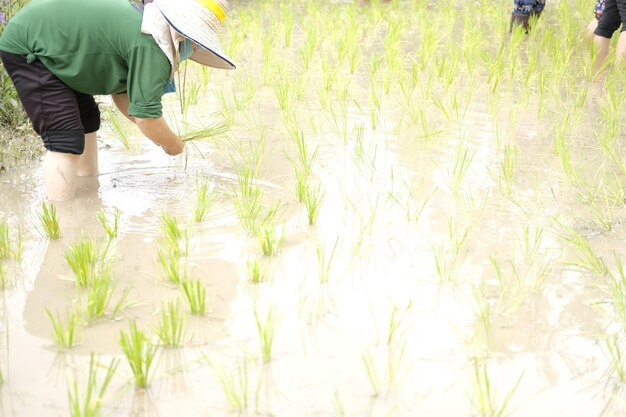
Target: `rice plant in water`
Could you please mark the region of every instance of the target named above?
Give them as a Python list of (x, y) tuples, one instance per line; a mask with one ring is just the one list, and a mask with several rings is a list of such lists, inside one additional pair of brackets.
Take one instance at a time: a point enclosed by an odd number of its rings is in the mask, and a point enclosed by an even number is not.
[(185, 280), (187, 276), (187, 272), (186, 265), (182, 264), (182, 260), (180, 255), (174, 251), (170, 251), (170, 247), (160, 247), (158, 250), (158, 260), (161, 267), (161, 275), (165, 281), (175, 284), (179, 284)]
[(62, 317), (57, 312), (56, 316), (52, 314), (50, 310), (46, 309), (46, 313), (52, 325), (53, 329), (52, 336), (58, 347), (62, 349), (68, 349), (74, 347), (79, 343), (81, 330), (81, 320), (80, 311), (76, 310), (70, 311), (67, 315), (67, 321), (64, 321)]
[(256, 168), (246, 165), (244, 165), (237, 168), (237, 178), (239, 190), (235, 200), (235, 207), (237, 215), (242, 225), (248, 233), (252, 234), (256, 231), (258, 220), (262, 210), (261, 203), (261, 189), (255, 182)]
[(482, 417), (503, 417), (509, 415), (508, 407), (511, 399), (523, 377), (523, 372), (515, 384), (500, 402), (497, 399), (487, 366), (483, 359), (476, 358), (472, 358), (471, 379), (473, 391), (472, 401), (476, 414)]
[(132, 149), (131, 136), (123, 118), (117, 115), (117, 112), (113, 111), (109, 109), (107, 112), (109, 122), (112, 129), (116, 137), (127, 151)]
[(150, 372), (158, 347), (152, 344), (142, 331), (138, 330), (135, 322), (131, 321), (128, 333), (121, 331), (119, 342), (123, 352), (126, 357), (134, 377), (136, 385), (141, 388), (148, 386), (151, 376)]
[(264, 217), (260, 220), (256, 226), (256, 229), (254, 233), (265, 256), (272, 256), (278, 253), (283, 237), (278, 231), (276, 223), (280, 202), (277, 202), (273, 207), (268, 210)]
[(37, 228), (42, 235), (54, 240), (59, 239), (61, 235), (55, 207), (53, 204), (49, 204), (44, 201), (42, 204), (41, 209), (37, 214), (39, 222), (39, 226)]
[(207, 179), (202, 180), (196, 179), (196, 199), (194, 209), (194, 221), (198, 223), (204, 221), (209, 211), (213, 201), (213, 196), (209, 189), (209, 183)]
[(107, 214), (104, 209), (100, 209), (97, 213), (97, 217), (98, 221), (102, 226), (107, 236), (111, 240), (117, 237), (119, 232), (119, 225), (121, 214), (119, 209), (115, 208), (113, 212), (113, 218), (109, 221)]
[(304, 202), (307, 212), (308, 224), (312, 226), (316, 223), (321, 207), (323, 201), (325, 197), (325, 192), (321, 190), (321, 186), (322, 185), (318, 184), (314, 187), (309, 184), (305, 187), (304, 196)]
[(215, 374), (230, 406), (233, 410), (239, 413), (245, 412), (248, 408), (249, 402), (249, 378), (246, 358), (237, 363), (237, 368), (233, 371), (227, 369), (222, 365), (217, 365), (207, 361)]
[(265, 273), (262, 268), (261, 263), (259, 259), (252, 259), (247, 261), (248, 280), (253, 284), (257, 284), (261, 282), (265, 279)]
[(168, 347), (179, 347), (183, 345), (186, 329), (185, 319), (180, 306), (180, 299), (175, 301), (170, 301), (165, 305), (161, 305), (161, 313), (159, 321), (157, 325), (154, 329), (155, 334), (159, 337), (162, 345)]
[(609, 367), (606, 374), (610, 377), (614, 375), (619, 382), (623, 382), (626, 381), (626, 357), (624, 347), (624, 340), (617, 335), (610, 335), (605, 342), (605, 348), (609, 361)]
[(318, 279), (321, 284), (324, 284), (328, 282), (332, 265), (332, 263), (339, 240), (338, 236), (334, 244), (332, 249), (327, 256), (326, 249), (322, 245), (318, 245), (316, 249), (317, 262), (318, 268)]
[(127, 286), (120, 295), (116, 303), (112, 304), (114, 294), (118, 284), (110, 278), (110, 267), (105, 267), (99, 273), (91, 282), (86, 292), (86, 297), (87, 303), (86, 308), (87, 318), (91, 320), (102, 317), (108, 311), (115, 316), (121, 311), (128, 295), (131, 287)]
[(90, 239), (86, 239), (70, 246), (65, 253), (65, 259), (75, 276), (76, 280), (76, 285), (78, 289), (87, 288), (91, 285), (97, 273), (99, 257), (97, 252), (96, 243)]
[(203, 315), (207, 313), (206, 300), (206, 288), (203, 287), (199, 279), (192, 280), (188, 279), (183, 281), (182, 280), (181, 289), (189, 305), (192, 314)]
[(609, 272), (602, 257), (597, 254), (587, 239), (579, 233), (570, 228), (566, 228), (568, 235), (561, 235), (561, 238), (568, 243), (569, 243), (574, 252), (575, 259), (571, 261), (566, 261), (566, 264), (572, 265), (601, 275), (605, 275)]
[(0, 260), (10, 257), (12, 251), (12, 247), (9, 235), (9, 228), (7, 222), (0, 222)]
[(116, 371), (120, 361), (117, 359), (113, 358), (108, 366), (104, 366), (106, 369), (106, 373), (100, 382), (98, 382), (97, 373), (97, 367), (93, 354), (91, 354), (88, 372), (87, 381), (80, 384), (74, 379), (68, 381), (67, 393), (69, 406), (69, 413), (70, 417), (96, 417), (100, 416), (100, 409), (107, 389)]
[(162, 212), (160, 219), (160, 226), (162, 233), (161, 247), (174, 256), (180, 256), (188, 252), (188, 236), (188, 232), (180, 227), (177, 219), (165, 212)]
[(276, 330), (276, 318), (273, 307), (270, 307), (267, 311), (264, 317), (260, 317), (259, 312), (255, 306), (254, 312), (254, 316), (260, 343), (261, 353), (263, 363), (270, 363), (272, 356), (272, 350), (275, 332)]

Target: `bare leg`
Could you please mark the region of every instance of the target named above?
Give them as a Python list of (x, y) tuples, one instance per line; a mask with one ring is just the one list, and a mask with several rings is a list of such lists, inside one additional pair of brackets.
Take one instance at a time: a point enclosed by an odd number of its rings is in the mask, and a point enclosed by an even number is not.
[(626, 60), (626, 32), (621, 32), (619, 36), (618, 41), (616, 47), (616, 61), (622, 63)]
[(600, 70), (604, 64), (608, 55), (610, 42), (610, 39), (596, 35), (594, 35), (594, 44), (597, 49), (597, 55), (595, 65), (596, 72)]
[(79, 155), (47, 151), (44, 157), (44, 176), (47, 196), (49, 201), (65, 201), (74, 198), (76, 193), (76, 173), (79, 159)]
[(98, 175), (98, 162), (97, 141), (96, 132), (85, 134), (85, 147), (83, 153), (78, 160), (77, 175), (81, 177)]
[(594, 38), (594, 32), (598, 25), (598, 20), (594, 18), (589, 23), (587, 27), (587, 31), (584, 37), (584, 41), (587, 42), (591, 42)]

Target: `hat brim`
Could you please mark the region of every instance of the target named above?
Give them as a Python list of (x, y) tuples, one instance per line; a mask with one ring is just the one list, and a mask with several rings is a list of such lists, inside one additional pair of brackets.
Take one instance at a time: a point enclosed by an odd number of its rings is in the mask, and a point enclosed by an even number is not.
[(203, 65), (221, 69), (235, 69), (236, 66), (223, 50), (215, 33), (209, 30), (202, 30), (201, 25), (197, 25), (185, 18), (179, 13), (180, 5), (170, 1), (164, 0), (155, 0), (154, 2), (173, 29), (202, 47), (203, 49), (195, 52), (191, 55), (190, 59)]

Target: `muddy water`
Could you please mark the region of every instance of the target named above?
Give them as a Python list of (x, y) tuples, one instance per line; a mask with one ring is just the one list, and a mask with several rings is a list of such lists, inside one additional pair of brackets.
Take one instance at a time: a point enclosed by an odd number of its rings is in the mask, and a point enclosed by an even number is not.
[[(308, 226), (305, 208), (295, 198), (293, 169), (286, 155), (296, 155), (271, 85), (262, 86), (260, 58), (252, 42), (242, 44), (238, 69), (259, 84), (250, 105), (235, 112), (235, 123), (228, 137), (188, 148), (187, 158), (170, 158), (136, 134), (132, 151), (124, 150), (109, 129), (100, 131), (100, 176), (81, 180), (77, 199), (56, 205), (63, 238), (50, 242), (37, 234), (35, 214), (44, 197), (40, 163), (0, 175), (1, 216), (15, 232), (21, 225), (25, 252), (21, 262), (5, 264), (15, 285), (3, 292), (1, 338), (2, 416), (67, 416), (66, 385), (73, 377), (84, 382), (90, 352), (106, 365), (112, 357), (123, 358), (103, 404), (103, 416), (227, 416), (233, 413), (216, 376), (216, 370), (247, 375), (247, 414), (274, 416), (449, 416), (494, 415), (511, 391), (506, 413), (515, 416), (624, 416), (622, 391), (610, 369), (604, 340), (619, 327), (606, 277), (566, 264), (576, 255), (562, 237), (567, 225), (585, 236), (614, 272), (612, 253), (624, 250), (623, 206), (614, 207), (614, 229), (608, 233), (595, 225), (553, 154), (550, 119), (531, 117), (519, 121), (523, 107), (508, 96), (499, 98), (499, 111), (490, 111), (490, 89), (483, 79), (459, 79), (456, 88), (474, 92), (463, 120), (452, 120), (433, 106), (430, 94), (445, 94), (437, 82), (432, 93), (416, 92), (434, 134), (428, 137), (402, 115), (402, 96), (396, 88), (385, 96), (375, 129), (367, 107), (369, 89), (366, 67), (351, 77), (351, 100), (346, 109), (346, 142), (318, 101), (321, 67), (317, 62), (307, 73), (312, 79), (302, 100), (294, 106), (310, 149), (320, 146), (312, 175), (326, 193), (316, 226)], [(211, 311), (204, 317), (188, 317), (189, 334), (183, 349), (160, 349), (152, 384), (148, 390), (136, 390), (116, 340), (132, 319), (150, 335), (163, 303), (181, 297), (180, 289), (163, 281), (157, 261), (160, 213), (167, 212), (189, 227), (188, 273), (205, 285)], [(120, 234), (109, 249), (119, 290), (130, 286), (126, 309), (85, 326), (80, 346), (62, 353), (54, 345), (46, 309), (63, 314), (79, 304), (72, 274), (63, 257), (68, 246), (86, 237), (105, 240), (95, 212), (121, 210)], [(279, 228), (285, 232), (281, 251), (275, 258), (262, 257), (258, 243), (243, 230), (233, 208), (239, 145), (257, 144), (263, 130), (266, 141), (258, 179), (265, 207), (280, 199)], [(223, 106), (214, 91), (222, 91), (232, 107), (231, 92), (244, 93), (233, 73), (215, 72), (187, 117), (200, 126), (220, 118), (212, 113)], [(582, 177), (590, 181), (598, 153), (585, 152), (595, 125), (588, 122), (572, 133)], [(262, 317), (271, 309), (276, 318), (271, 364), (262, 364), (254, 311)], [(206, 222), (191, 224), (197, 176), (209, 179), (215, 200)], [(503, 193), (497, 175), (505, 142), (516, 143), (518, 154), (511, 194)], [(493, 409), (479, 412), (476, 377), (488, 374)], [(248, 282), (247, 261), (259, 257), (268, 279), (257, 286)], [(466, 175), (454, 185), (455, 160), (464, 145), (472, 156)], [(523, 228), (541, 237), (535, 251), (524, 250)], [(602, 87), (593, 85), (587, 109), (596, 108), (602, 98)], [(319, 253), (330, 259), (327, 282), (320, 282)], [(169, 97), (166, 104), (173, 109), (178, 103)], [(199, 72), (189, 76), (200, 84)]]

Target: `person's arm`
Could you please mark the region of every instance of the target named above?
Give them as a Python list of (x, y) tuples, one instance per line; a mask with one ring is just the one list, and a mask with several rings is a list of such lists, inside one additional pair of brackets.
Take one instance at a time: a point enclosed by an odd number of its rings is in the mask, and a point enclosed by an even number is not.
[(124, 93), (118, 94), (112, 94), (111, 97), (114, 103), (120, 112), (129, 120), (134, 123), (135, 123), (134, 117), (128, 115), (128, 111), (129, 105), (129, 99), (128, 94)]
[(129, 120), (137, 125), (140, 130), (144, 135), (163, 148), (165, 152), (171, 155), (178, 155), (184, 150), (184, 143), (171, 131), (164, 118), (140, 118), (128, 115), (129, 101), (129, 96), (125, 93), (121, 94), (113, 94), (112, 99), (119, 111)]
[(183, 152), (184, 146), (184, 142), (180, 140), (176, 134), (172, 132), (167, 123), (163, 117), (157, 118), (142, 118), (134, 117), (135, 123), (144, 135), (163, 148), (166, 153), (170, 155), (177, 155)]

